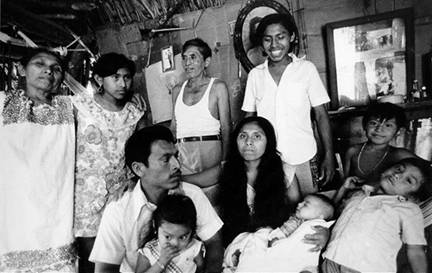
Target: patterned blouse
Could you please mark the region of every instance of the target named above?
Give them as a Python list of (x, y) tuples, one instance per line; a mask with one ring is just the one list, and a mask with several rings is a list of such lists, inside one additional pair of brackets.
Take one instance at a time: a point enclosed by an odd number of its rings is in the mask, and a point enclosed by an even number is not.
[(125, 165), (124, 150), (125, 143), (134, 131), (138, 122), (144, 113), (133, 104), (128, 102), (121, 111), (108, 111), (94, 101), (94, 97), (83, 94), (73, 96), (72, 100), (76, 110), (77, 132), (76, 166), (75, 171), (75, 203), (74, 226), (75, 236), (86, 237), (95, 237), (98, 229), (103, 210), (107, 204), (114, 196), (122, 191), (126, 185), (128, 180), (127, 169)]

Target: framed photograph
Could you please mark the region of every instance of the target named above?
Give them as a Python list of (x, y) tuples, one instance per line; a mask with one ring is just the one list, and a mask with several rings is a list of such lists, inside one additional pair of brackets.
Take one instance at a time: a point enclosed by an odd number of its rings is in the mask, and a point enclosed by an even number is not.
[[(240, 61), (244, 69), (248, 72), (254, 67), (264, 62), (266, 58), (264, 51), (261, 46), (261, 42), (257, 37), (256, 33), (255, 33), (261, 19), (270, 14), (277, 13), (286, 14), (289, 19), (296, 25), (294, 19), (288, 10), (283, 5), (276, 1), (272, 0), (249, 0), (245, 6), (239, 11), (239, 15), (235, 23), (234, 30), (234, 45), (236, 58)], [(292, 45), (294, 48), (293, 52), (297, 54), (299, 50), (298, 37), (299, 37), (297, 27), (295, 31), (296, 38)]]
[(20, 87), (19, 85), (23, 76), (20, 75), (19, 70), (19, 62), (18, 60), (6, 57), (2, 57), (4, 58), (0, 64), (0, 90), (7, 91), (5, 92), (19, 89)]
[(423, 83), (427, 88), (428, 92), (427, 94), (430, 98), (430, 93), (432, 89), (432, 52), (430, 52), (428, 53), (423, 55), (422, 58), (422, 68), (423, 76), (422, 81), (423, 79)]
[(174, 54), (173, 47), (172, 45), (164, 47), (161, 50), (161, 58), (162, 68), (162, 72), (165, 72), (175, 70)]
[(354, 106), (365, 105), (381, 96), (398, 95), (406, 96), (414, 79), (414, 38), (413, 12), (411, 8), (342, 21), (326, 24), (327, 44), (327, 54), (329, 69), (329, 79), (331, 102), (331, 108), (335, 110), (342, 106)]

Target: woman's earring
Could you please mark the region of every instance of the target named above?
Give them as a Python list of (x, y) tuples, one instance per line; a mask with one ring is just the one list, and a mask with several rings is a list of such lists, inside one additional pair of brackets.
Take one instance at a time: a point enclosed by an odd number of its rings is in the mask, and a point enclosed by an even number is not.
[(103, 85), (100, 85), (97, 90), (97, 93), (102, 94), (104, 92)]
[(102, 94), (104, 90), (103, 89), (103, 79), (96, 75), (95, 76), (92, 80), (93, 80), (93, 85), (95, 88), (95, 93)]

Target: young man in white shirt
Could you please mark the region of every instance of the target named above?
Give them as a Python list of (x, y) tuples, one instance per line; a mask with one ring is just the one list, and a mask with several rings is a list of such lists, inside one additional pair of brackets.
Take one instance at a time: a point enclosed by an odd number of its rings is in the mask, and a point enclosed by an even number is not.
[(140, 179), (133, 190), (125, 193), (118, 201), (109, 204), (105, 210), (91, 255), (90, 260), (96, 263), (95, 272), (134, 272), (138, 255), (137, 250), (147, 241), (152, 234), (152, 214), (160, 200), (169, 193), (180, 193), (189, 196), (192, 200), (197, 210), (197, 235), (204, 243), (206, 250), (206, 272), (221, 272), (223, 253), (221, 239), (219, 231), (223, 224), (211, 205), (209, 201), (198, 187), (180, 181), (180, 165), (177, 159), (177, 151), (174, 144), (174, 139), (169, 129), (161, 126), (151, 126), (135, 132), (127, 142), (125, 151), (126, 163)]
[[(286, 15), (278, 14), (271, 14), (262, 19), (257, 29), (257, 33), (260, 37), (263, 48), (267, 55), (267, 60), (250, 71), (248, 78), (242, 110), (246, 112), (246, 116), (257, 115), (268, 119), (274, 127), (277, 135), (278, 149), (281, 153), (287, 178), (291, 180), (295, 174), (299, 182), (300, 189), (303, 195), (318, 191), (318, 182), (322, 185), (330, 181), (334, 174), (334, 157), (330, 124), (325, 104), (329, 102), (329, 97), (320, 79), (316, 68), (311, 62), (298, 58), (292, 53), (294, 42), (296, 38), (296, 26)], [(311, 118), (312, 109), (324, 149), (324, 153), (320, 167), (316, 159), (317, 147), (313, 132)]]

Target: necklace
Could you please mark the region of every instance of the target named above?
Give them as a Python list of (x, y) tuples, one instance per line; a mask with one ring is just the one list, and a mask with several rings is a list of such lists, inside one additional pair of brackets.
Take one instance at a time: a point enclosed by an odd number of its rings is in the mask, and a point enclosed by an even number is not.
[(94, 99), (96, 103), (104, 109), (113, 112), (119, 112), (123, 109), (124, 105), (116, 105), (118, 104), (108, 102), (107, 100), (103, 98), (103, 97), (100, 93), (96, 93), (94, 96)]
[[(360, 165), (360, 162), (361, 156), (365, 147), (367, 143), (364, 143), (358, 155), (357, 160), (357, 167), (360, 172), (364, 175), (368, 175), (361, 169)], [(375, 165), (370, 172), (371, 173), (380, 165), (387, 155), (389, 151), (389, 147), (387, 147), (386, 151), (382, 157), (380, 159)]]

